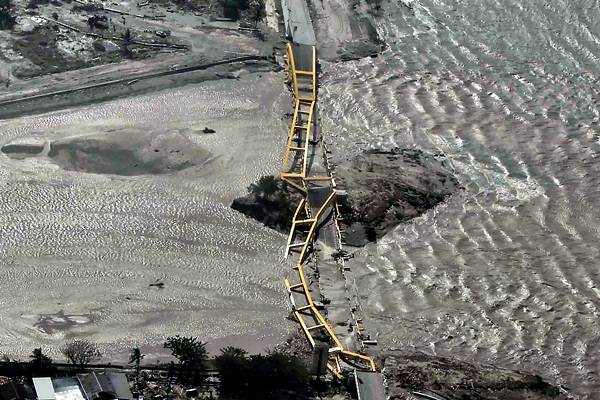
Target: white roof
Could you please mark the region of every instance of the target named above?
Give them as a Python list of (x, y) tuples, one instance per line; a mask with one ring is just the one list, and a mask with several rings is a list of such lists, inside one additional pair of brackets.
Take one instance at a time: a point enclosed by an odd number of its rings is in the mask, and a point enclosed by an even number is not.
[(51, 378), (33, 378), (33, 381), (36, 393), (39, 400), (56, 400), (56, 397), (54, 389)]
[(56, 396), (56, 400), (86, 400), (82, 393), (77, 378), (53, 378), (52, 381)]

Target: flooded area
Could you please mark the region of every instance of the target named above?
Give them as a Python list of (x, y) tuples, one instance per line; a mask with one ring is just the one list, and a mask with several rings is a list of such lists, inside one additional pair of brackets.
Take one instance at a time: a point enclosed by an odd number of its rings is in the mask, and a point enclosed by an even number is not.
[[(384, 348), (416, 349), (432, 354), (526, 371), (561, 384), (582, 399), (593, 399), (600, 388), (600, 264), (600, 217), (599, 108), (600, 10), (592, 0), (554, 2), (402, 0), (381, 1), (375, 28), (385, 50), (377, 56), (342, 62), (322, 61), (319, 100), (322, 131), (331, 139), (334, 160), (348, 159), (370, 149), (418, 148), (446, 156), (462, 189), (444, 203), (408, 223), (404, 223), (363, 248), (348, 248), (368, 327)], [(102, 351), (115, 360), (133, 346), (159, 347), (167, 335), (191, 335), (211, 341), (213, 348), (235, 342), (255, 351), (281, 341), (295, 326), (284, 318), (289, 312), (282, 279), (290, 265), (282, 259), (285, 236), (241, 215), (228, 206), (261, 176), (277, 174), (286, 136), (291, 97), (280, 74), (265, 73), (215, 81), (46, 114), (0, 121), (0, 145), (21, 156), (0, 155), (0, 352), (23, 357), (41, 345), (53, 355), (66, 339), (85, 336), (99, 343)], [(45, 156), (50, 142), (73, 143), (100, 135), (118, 136), (121, 130), (149, 137), (135, 142), (154, 147), (159, 135), (182, 138), (165, 148), (183, 152), (186, 142), (203, 156), (161, 164), (160, 174), (142, 173), (132, 165), (133, 174), (100, 174), (81, 171)], [(140, 158), (154, 162), (156, 147)], [(177, 172), (164, 172), (163, 166), (177, 165)], [(345, 25), (336, 23), (330, 29), (342, 31)]]
[(385, 347), (414, 348), (433, 354), (524, 370), (560, 382), (582, 398), (594, 398), (599, 389), (600, 309), (599, 221), (600, 181), (598, 110), (599, 38), (598, 20), (600, 12), (595, 2), (540, 2), (492, 1), (468, 2), (425, 0), (384, 2), (378, 31), (388, 47), (381, 56), (325, 66), (320, 100), (324, 127), (336, 141), (335, 154), (343, 158), (369, 148), (418, 147), (447, 155), (464, 190), (444, 204), (408, 224), (402, 224), (378, 242), (357, 251), (353, 265), (370, 324)]
[[(52, 113), (0, 121), (0, 146), (9, 143), (71, 142), (85, 137), (146, 132), (150, 139), (170, 135), (187, 139), (168, 143), (184, 152), (189, 142), (202, 149), (202, 161), (177, 172), (128, 176), (71, 171), (61, 168), (45, 155), (16, 159), (0, 153), (0, 291), (5, 294), (0, 297), (0, 352), (23, 358), (39, 345), (55, 356), (66, 339), (85, 337), (98, 343), (103, 353), (114, 361), (135, 345), (160, 348), (167, 335), (195, 335), (217, 347), (231, 343), (256, 351), (282, 341), (293, 325), (282, 317), (289, 311), (281, 277), (287, 267), (282, 257), (285, 237), (230, 209), (231, 200), (246, 193), (248, 185), (263, 175), (276, 173), (284, 141), (285, 123), (281, 116), (288, 111), (290, 101), (280, 74), (248, 74), (241, 79), (216, 81)], [(164, 140), (149, 140), (155, 151), (165, 148)], [(94, 153), (85, 156), (92, 161)]]

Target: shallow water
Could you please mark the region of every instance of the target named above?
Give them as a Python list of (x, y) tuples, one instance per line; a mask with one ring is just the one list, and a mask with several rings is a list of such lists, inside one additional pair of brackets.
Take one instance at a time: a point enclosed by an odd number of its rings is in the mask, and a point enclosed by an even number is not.
[[(279, 341), (290, 331), (291, 324), (283, 318), (288, 309), (282, 278), (287, 267), (281, 256), (285, 237), (228, 208), (233, 198), (246, 193), (246, 187), (260, 176), (277, 172), (280, 154), (272, 149), (283, 149), (285, 122), (280, 119), (290, 102), (280, 75), (251, 75), (239, 81), (212, 82), (37, 116), (0, 121), (0, 144), (31, 137), (40, 141), (128, 127), (160, 133), (178, 131), (215, 156), (209, 163), (170, 175), (124, 177), (65, 171), (43, 159), (13, 160), (0, 154), (0, 353), (22, 358), (41, 345), (53, 355), (66, 339), (81, 335), (99, 343), (104, 355), (115, 358), (137, 344), (149, 352), (171, 334), (194, 335), (203, 340), (218, 340), (237, 335), (248, 335), (247, 339), (236, 337), (236, 344), (245, 343), (252, 351)], [(201, 134), (205, 125), (218, 131), (214, 134)], [(164, 289), (148, 286), (158, 280), (164, 283)]]
[(526, 370), (558, 381), (583, 398), (594, 398), (600, 387), (600, 264), (597, 259), (600, 252), (600, 186), (598, 88), (600, 44), (600, 10), (595, 1), (466, 1), (422, 0), (386, 2), (383, 8), (385, 17), (377, 29), (389, 47), (380, 57), (325, 66), (320, 99), (324, 127), (337, 143), (336, 154), (349, 155), (368, 147), (416, 146), (445, 153), (451, 162), (464, 189), (445, 204), (388, 234), (383, 240), (358, 252), (356, 265), (361, 293), (370, 322), (384, 346), (413, 347), (432, 353)]

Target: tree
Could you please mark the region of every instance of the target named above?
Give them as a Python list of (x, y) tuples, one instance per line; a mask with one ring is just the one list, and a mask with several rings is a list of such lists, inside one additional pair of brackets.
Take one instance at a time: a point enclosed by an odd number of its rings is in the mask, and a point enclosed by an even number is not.
[(123, 42), (120, 47), (121, 47), (121, 52), (124, 58), (130, 59), (133, 57), (133, 53), (132, 53), (130, 48), (129, 47), (132, 41), (132, 36), (131, 32), (129, 28), (128, 27), (122, 37), (123, 41)]
[(245, 385), (245, 377), (247, 374), (246, 369), (249, 367), (247, 357), (247, 352), (243, 349), (232, 347), (225, 347), (220, 350), (221, 354), (215, 358), (215, 363), (216, 367), (219, 372), (219, 396), (225, 398), (236, 398), (242, 396)]
[(136, 389), (139, 390), (140, 388), (139, 380), (140, 370), (140, 365), (142, 360), (145, 356), (138, 347), (136, 347), (132, 349), (132, 350), (129, 361), (131, 363), (135, 363), (136, 373)]
[(6, 30), (10, 29), (14, 26), (16, 21), (16, 17), (12, 13), (12, 7), (11, 0), (0, 0), (0, 30)]
[(254, 27), (256, 28), (261, 19), (265, 16), (265, 8), (264, 4), (262, 0), (250, 0), (248, 7), (250, 18), (254, 23)]
[(235, 20), (239, 19), (240, 15), (240, 12), (248, 9), (248, 0), (220, 0), (220, 3), (223, 8), (223, 13), (224, 17), (229, 18)]
[(96, 344), (90, 342), (86, 340), (75, 340), (65, 344), (61, 349), (62, 354), (74, 365), (83, 368), (92, 361), (100, 358), (101, 354), (97, 348)]
[(241, 348), (239, 348), (231, 346), (230, 346), (225, 347), (220, 349), (221, 355), (222, 356), (229, 356), (239, 358), (244, 358), (248, 355), (247, 351)]
[(173, 356), (179, 360), (179, 378), (183, 384), (201, 384), (203, 381), (203, 374), (205, 370), (205, 363), (208, 357), (207, 351), (205, 347), (207, 343), (202, 343), (195, 337), (182, 337), (178, 335), (167, 338), (164, 347), (171, 350)]
[(48, 372), (53, 369), (53, 359), (42, 353), (42, 348), (35, 348), (32, 353), (29, 357), (31, 359), (30, 363), (31, 363), (32, 372), (37, 373), (44, 373)]
[(245, 350), (229, 347), (221, 350), (221, 354), (215, 358), (215, 364), (219, 372), (219, 378), (220, 382), (219, 393), (222, 398), (227, 399), (243, 398), (249, 400), (267, 400), (300, 399), (309, 398), (310, 392), (310, 376), (305, 366), (296, 358), (276, 351), (266, 355), (255, 355), (248, 357)]
[(248, 191), (256, 196), (256, 197), (270, 200), (269, 198), (278, 192), (284, 190), (283, 186), (280, 182), (275, 176), (270, 175), (268, 176), (262, 176), (257, 183), (253, 183), (248, 187)]

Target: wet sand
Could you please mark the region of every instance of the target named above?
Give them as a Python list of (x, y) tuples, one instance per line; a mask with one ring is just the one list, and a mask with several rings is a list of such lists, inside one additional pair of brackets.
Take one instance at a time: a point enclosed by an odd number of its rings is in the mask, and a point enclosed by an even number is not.
[[(44, 156), (28, 157), (18, 161), (0, 153), (0, 290), (10, 296), (1, 296), (0, 327), (0, 352), (23, 358), (39, 345), (56, 357), (58, 347), (68, 338), (83, 337), (98, 342), (106, 358), (118, 360), (136, 344), (159, 353), (164, 338), (174, 334), (199, 336), (213, 349), (226, 344), (245, 344), (253, 351), (281, 342), (294, 326), (283, 318), (289, 310), (281, 279), (287, 266), (281, 258), (285, 237), (230, 209), (229, 204), (260, 176), (277, 172), (282, 147), (286, 125), (280, 116), (289, 111), (290, 101), (280, 74), (249, 74), (237, 80), (226, 79), (35, 116), (22, 117), (0, 121), (0, 145), (21, 141), (32, 142), (62, 140), (86, 134), (100, 135), (125, 128), (138, 131), (171, 133), (185, 137), (210, 154), (210, 161), (175, 173), (128, 176), (67, 171)], [(213, 135), (200, 132), (207, 126), (217, 131)], [(149, 285), (162, 281), (163, 287)]]

